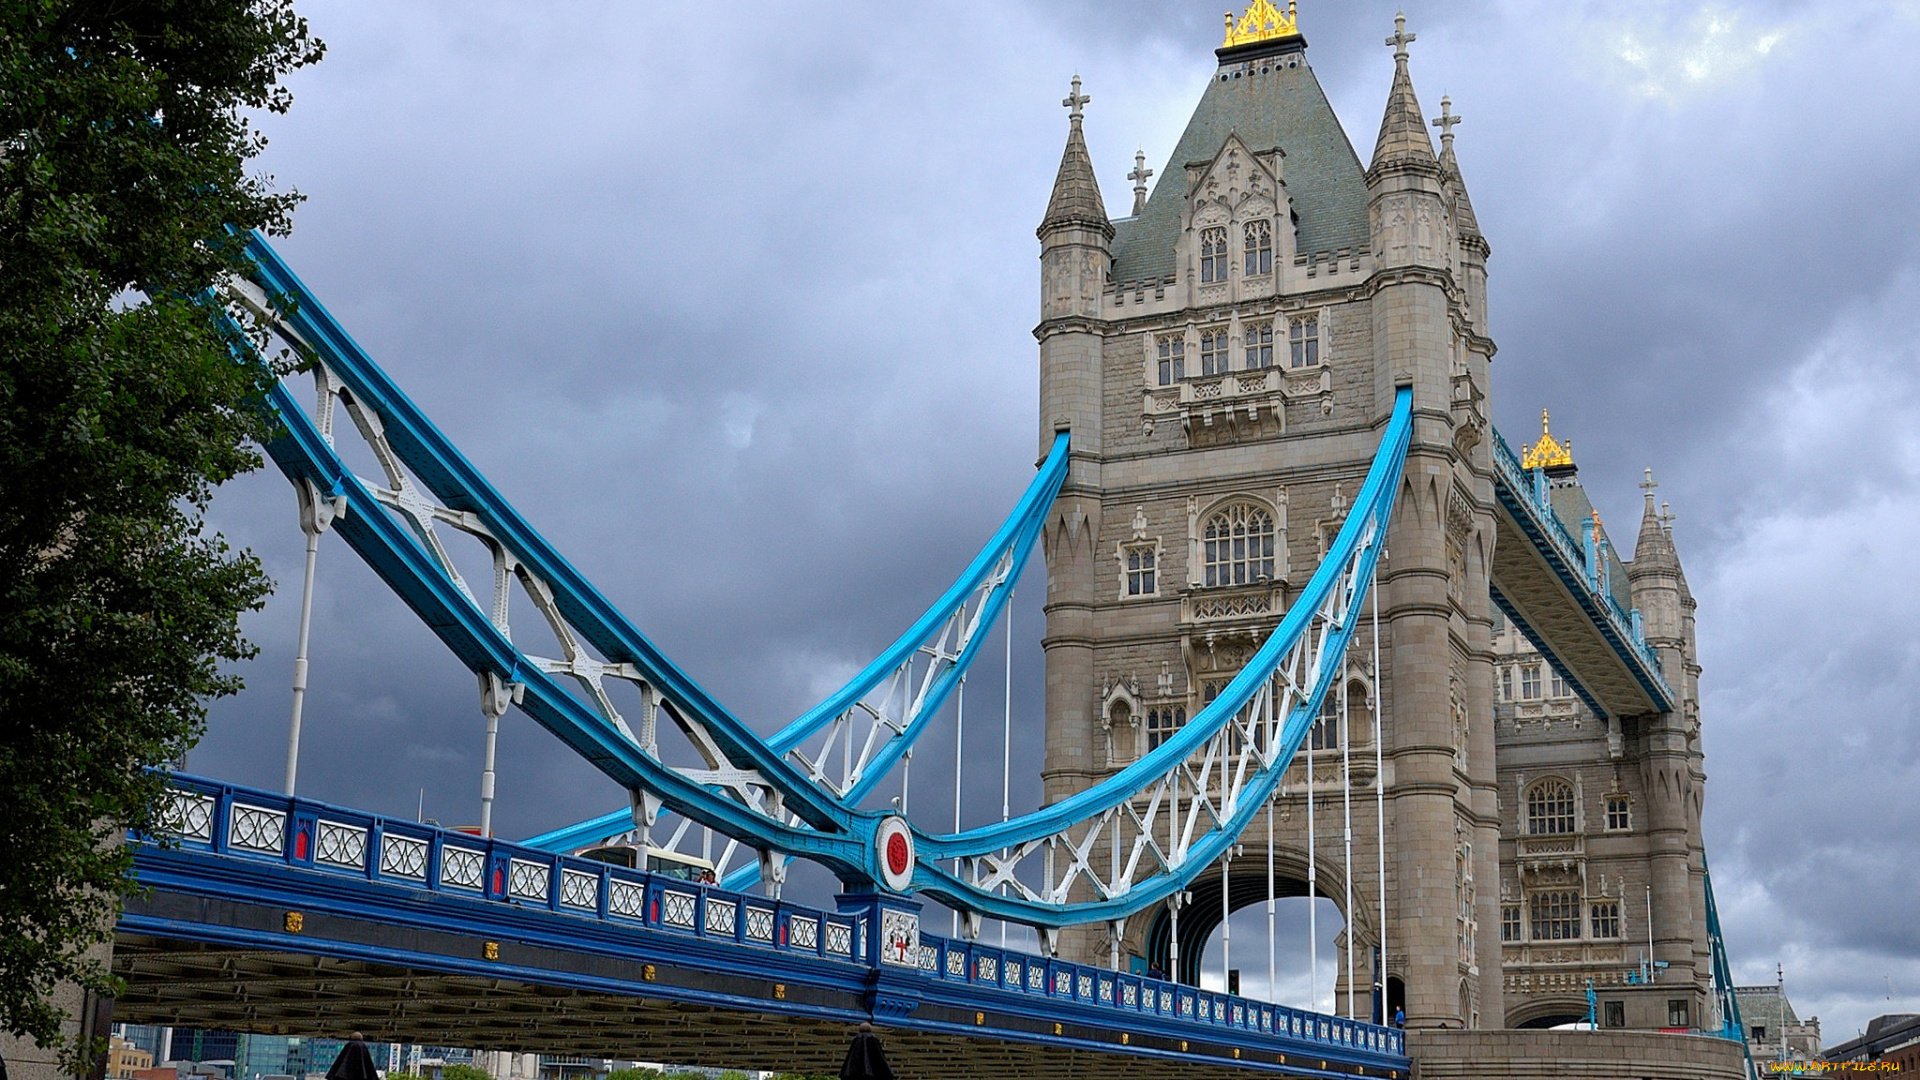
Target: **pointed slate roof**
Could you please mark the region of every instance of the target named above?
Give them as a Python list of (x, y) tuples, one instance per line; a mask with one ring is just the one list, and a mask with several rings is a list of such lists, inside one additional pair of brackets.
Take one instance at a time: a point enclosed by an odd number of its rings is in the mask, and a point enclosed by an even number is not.
[(1077, 225), (1102, 230), (1110, 238), (1113, 234), (1113, 227), (1108, 218), (1085, 143), (1080, 118), (1076, 116), (1071, 119), (1070, 131), (1047, 209), (1037, 232), (1043, 235), (1052, 228)]
[(1436, 163), (1425, 119), (1412, 84), (1406, 55), (1404, 49), (1396, 55), (1396, 70), (1369, 172), (1377, 171), (1386, 166), (1401, 165), (1431, 166)]
[(1479, 235), (1477, 220), (1455, 156), (1451, 136), (1443, 139), (1444, 146), (1439, 162), (1449, 193), (1455, 225), (1463, 235), (1475, 236)]
[(1221, 64), (1205, 90), (1141, 214), (1116, 222), (1113, 273), (1115, 282), (1154, 280), (1175, 275), (1175, 250), (1186, 193), (1186, 165), (1212, 160), (1231, 133), (1259, 152), (1278, 146), (1285, 153), (1283, 172), (1296, 220), (1298, 252), (1310, 255), (1338, 250), (1365, 251), (1369, 243), (1368, 196), (1362, 166), (1304, 55), (1303, 42), (1284, 51), (1260, 48), (1221, 51)]
[(1669, 533), (1656, 508), (1653, 492), (1649, 489), (1645, 498), (1645, 507), (1633, 554), (1633, 567), (1637, 570), (1659, 569), (1677, 573), (1679, 569), (1678, 558)]

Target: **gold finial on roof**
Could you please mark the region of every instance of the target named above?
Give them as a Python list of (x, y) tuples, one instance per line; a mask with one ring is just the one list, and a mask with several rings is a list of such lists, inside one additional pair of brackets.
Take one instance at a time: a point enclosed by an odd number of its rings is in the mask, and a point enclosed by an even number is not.
[(1282, 13), (1271, 0), (1253, 0), (1237, 23), (1230, 11), (1225, 14), (1226, 35), (1222, 48), (1231, 47), (1299, 35), (1295, 0), (1288, 0), (1286, 11)]
[(1566, 467), (1574, 466), (1570, 440), (1563, 442), (1555, 438), (1550, 431), (1550, 413), (1543, 408), (1542, 415), (1542, 436), (1538, 442), (1524, 449), (1522, 465), (1525, 469)]

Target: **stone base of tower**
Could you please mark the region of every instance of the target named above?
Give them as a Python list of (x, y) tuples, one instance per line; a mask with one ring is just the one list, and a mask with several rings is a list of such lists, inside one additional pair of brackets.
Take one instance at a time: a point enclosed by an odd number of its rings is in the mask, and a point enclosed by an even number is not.
[(1535, 1080), (1547, 1077), (1559, 1080), (1741, 1080), (1747, 1076), (1742, 1045), (1734, 1041), (1706, 1036), (1619, 1031), (1450, 1030), (1410, 1030), (1407, 1034), (1408, 1052), (1414, 1062), (1414, 1080)]

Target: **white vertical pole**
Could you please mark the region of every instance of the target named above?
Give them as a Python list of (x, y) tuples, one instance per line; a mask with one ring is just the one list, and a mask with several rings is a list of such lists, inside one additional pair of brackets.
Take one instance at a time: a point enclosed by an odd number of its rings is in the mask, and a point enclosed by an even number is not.
[[(1178, 833), (1178, 813), (1179, 774), (1176, 770), (1170, 777), (1168, 808), (1168, 842), (1166, 850), (1171, 857), (1176, 848)], [(1178, 913), (1181, 893), (1175, 893), (1172, 899), (1172, 906), (1169, 969), (1165, 974), (1170, 981), (1179, 982), (1178, 925)]]
[(486, 726), (482, 781), (482, 801), (480, 831), (483, 837), (492, 837), (491, 819), (495, 794), (497, 738), (500, 714), (489, 709), (486, 713)]
[(1179, 976), (1180, 964), (1178, 928), (1178, 914), (1181, 904), (1182, 893), (1177, 893), (1171, 898), (1170, 911), (1169, 968), (1165, 974), (1167, 979), (1176, 983), (1181, 981)]
[(1375, 767), (1377, 846), (1377, 885), (1379, 904), (1379, 968), (1381, 1009), (1379, 1020), (1384, 1025), (1392, 1019), (1387, 1002), (1387, 884), (1385, 874), (1384, 782), (1383, 759), (1383, 704), (1380, 691), (1381, 683), (1378, 607), (1378, 576), (1376, 563), (1373, 585), (1370, 589), (1373, 616), (1372, 637), (1372, 680), (1370, 692), (1375, 748)]
[[(964, 745), (964, 695), (965, 679), (963, 675), (957, 688), (956, 733), (954, 772), (955, 777), (953, 830), (957, 835), (961, 830), (962, 782), (962, 768)], [(956, 908), (952, 913), (952, 936), (957, 939), (960, 931), (960, 914)], [(954, 860), (954, 873), (956, 878), (960, 877), (962, 870), (961, 860), (957, 855)]]
[(295, 792), (300, 747), (303, 704), (308, 681), (308, 656), (313, 593), (319, 535), (319, 529), (307, 528), (305, 532), (306, 545), (302, 595), (292, 687), (293, 697), (284, 780), (284, 793), (290, 798)]
[(1651, 904), (1651, 887), (1649, 883), (1646, 887), (1646, 900), (1648, 931), (1648, 943), (1646, 971), (1648, 983), (1653, 982), (1657, 976), (1657, 971), (1654, 948), (1655, 939), (1653, 917), (1653, 910)]
[(1315, 831), (1314, 792), (1314, 753), (1313, 742), (1319, 721), (1317, 716), (1307, 738), (1306, 794), (1308, 845), (1309, 958), (1310, 978), (1310, 1008), (1317, 1011), (1320, 1007), (1317, 994), (1317, 851)]
[[(1012, 621), (1015, 593), (1010, 589), (1004, 615), (1005, 628), (1004, 690), (1003, 707), (1003, 773), (1002, 796), (1002, 823), (1010, 819), (1011, 697), (1011, 665), (1013, 625)], [(1004, 949), (1006, 945), (1007, 931), (1006, 920), (1001, 921), (1000, 947)], [(1007, 852), (1003, 848), (1002, 857), (1006, 858)]]
[(345, 512), (346, 500), (323, 498), (318, 488), (310, 481), (302, 480), (296, 487), (300, 524), (306, 540), (302, 598), (292, 685), (293, 695), (284, 783), (285, 794), (290, 797), (295, 793), (300, 745), (304, 697), (308, 683), (308, 659), (312, 606), (319, 535), (329, 528), (333, 520)]
[(1230, 863), (1234, 848), (1230, 845), (1221, 862), (1222, 878), (1222, 942), (1223, 946), (1222, 993), (1230, 992), (1231, 953), (1230, 900)]
[(1276, 920), (1274, 842), (1274, 800), (1278, 794), (1269, 798), (1267, 809), (1267, 897), (1266, 908), (1268, 959), (1268, 982), (1270, 1002), (1277, 1004), (1276, 967)]
[[(1115, 813), (1113, 818), (1112, 855), (1111, 859), (1112, 869), (1109, 881), (1118, 883), (1121, 872), (1121, 826), (1119, 813)], [(1112, 969), (1117, 973), (1121, 970), (1120, 961), (1120, 948), (1124, 931), (1124, 919), (1112, 922), (1113, 945), (1111, 951)]]
[(1343, 828), (1345, 873), (1344, 910), (1347, 918), (1346, 975), (1348, 987), (1346, 1016), (1351, 1019), (1356, 1018), (1354, 999), (1354, 953), (1356, 945), (1352, 887), (1353, 865), (1352, 803), (1351, 794), (1349, 670), (1347, 659), (1343, 653), (1341, 669), (1340, 723), (1341, 727), (1343, 799), (1344, 824)]

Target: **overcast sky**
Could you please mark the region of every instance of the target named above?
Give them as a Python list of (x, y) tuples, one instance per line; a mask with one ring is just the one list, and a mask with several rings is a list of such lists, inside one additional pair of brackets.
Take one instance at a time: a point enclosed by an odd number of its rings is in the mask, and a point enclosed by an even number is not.
[[(324, 63), (295, 77), (293, 114), (268, 120), (267, 170), (308, 197), (280, 250), (325, 303), (510, 500), (683, 666), (764, 731), (799, 713), (883, 646), (957, 572), (1032, 476), (1038, 224), (1066, 131), (1060, 100), (1076, 71), (1092, 96), (1086, 132), (1110, 210), (1125, 209), (1135, 147), (1160, 171), (1214, 65), (1219, 2), (722, 5), (307, 3), (302, 9), (330, 47)], [(1920, 627), (1913, 615), (1920, 478), (1920, 198), (1920, 5), (1908, 0), (1836, 3), (1408, 2), (1415, 83), (1430, 116), (1447, 93), (1462, 116), (1457, 153), (1491, 245), (1496, 421), (1514, 442), (1533, 439), (1542, 406), (1572, 442), (1589, 492), (1624, 544), (1638, 519), (1642, 467), (1655, 469), (1700, 608), (1710, 852), (1738, 981), (1770, 981), (1782, 962), (1794, 1002), (1837, 1042), (1878, 1012), (1920, 1008), (1919, 891)], [(481, 722), (472, 679), (332, 537), (322, 550), (301, 793), (392, 813), (477, 821)], [(262, 646), (243, 698), (219, 704), (193, 770), (274, 788), (280, 779), (301, 547), (290, 489), (273, 470), (231, 484), (214, 507), (219, 527), (260, 553), (283, 588), (247, 629)], [(1365, 160), (1391, 77), (1392, 3), (1302, 0), (1310, 60)], [(503, 721), (498, 831), (520, 837), (620, 805), (621, 793), (521, 715)], [(1015, 614), (1016, 760), (1038, 760), (1038, 569)], [(970, 702), (969, 788), (998, 780), (997, 708), (981, 674)], [(1038, 797), (1029, 768), (1015, 778), (1015, 809)], [(969, 819), (998, 814), (984, 790)]]

